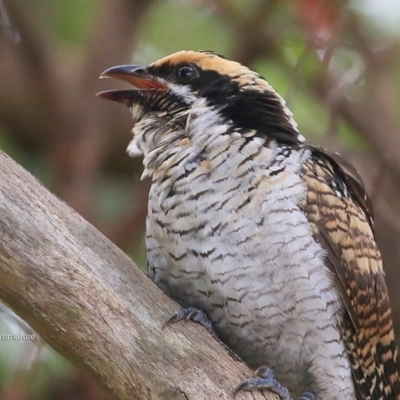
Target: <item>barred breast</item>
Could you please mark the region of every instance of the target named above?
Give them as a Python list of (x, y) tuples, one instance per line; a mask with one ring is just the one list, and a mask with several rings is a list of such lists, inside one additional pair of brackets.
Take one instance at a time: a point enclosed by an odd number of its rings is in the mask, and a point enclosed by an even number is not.
[[(168, 145), (158, 147), (157, 156), (145, 159), (146, 169), (152, 169), (153, 184), (150, 191), (146, 238), (149, 275), (161, 288), (184, 307), (193, 306), (206, 312), (222, 340), (246, 362), (252, 366), (267, 365), (273, 369), (280, 382), (288, 387), (294, 395), (299, 395), (308, 387), (316, 387), (324, 399), (355, 399), (350, 369), (344, 344), (338, 328), (342, 304), (333, 285), (331, 273), (324, 264), (325, 253), (313, 238), (308, 220), (299, 207), (305, 196), (306, 186), (300, 175), (301, 166), (310, 158), (309, 150), (303, 148), (295, 149), (271, 143), (267, 145), (253, 133), (243, 135), (222, 124), (209, 128), (205, 120), (202, 125), (196, 120), (194, 128), (173, 133), (173, 139), (164, 140)], [(196, 131), (196, 125), (209, 131), (200, 137), (187, 133)]]

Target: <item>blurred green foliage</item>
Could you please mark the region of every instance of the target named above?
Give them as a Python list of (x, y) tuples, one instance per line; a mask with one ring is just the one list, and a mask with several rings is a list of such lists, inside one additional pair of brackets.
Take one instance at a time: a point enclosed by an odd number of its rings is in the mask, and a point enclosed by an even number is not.
[(212, 50), (218, 53), (227, 54), (232, 45), (231, 41), (232, 33), (228, 27), (212, 12), (212, 8), (205, 7), (201, 2), (188, 1), (182, 0), (166, 0), (154, 4), (151, 10), (142, 21), (142, 28), (140, 36), (139, 54), (135, 53), (133, 59), (147, 64), (153, 60), (180, 50)]

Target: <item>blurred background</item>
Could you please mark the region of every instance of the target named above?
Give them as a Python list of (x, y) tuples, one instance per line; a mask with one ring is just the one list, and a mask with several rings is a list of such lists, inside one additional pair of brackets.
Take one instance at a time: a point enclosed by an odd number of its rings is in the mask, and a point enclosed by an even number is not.
[[(149, 181), (140, 182), (141, 160), (129, 158), (125, 150), (130, 139), (131, 119), (128, 110), (121, 105), (95, 98), (96, 92), (118, 87), (118, 81), (98, 81), (99, 74), (108, 67), (125, 63), (146, 64), (178, 50), (212, 50), (241, 62), (260, 72), (288, 102), (303, 134), (309, 143), (321, 145), (340, 152), (357, 167), (364, 179), (375, 208), (376, 234), (382, 252), (394, 313), (396, 333), (400, 334), (400, 245), (400, 50), (400, 1), (394, 0), (107, 0), (1, 0), (0, 8), (0, 148), (42, 181), (47, 188), (69, 204), (135, 260), (142, 267), (146, 266), (143, 239)], [(51, 349), (38, 336), (32, 341), (0, 340), (0, 400), (110, 399), (97, 385)], [(0, 334), (31, 332), (7, 307), (0, 306)]]

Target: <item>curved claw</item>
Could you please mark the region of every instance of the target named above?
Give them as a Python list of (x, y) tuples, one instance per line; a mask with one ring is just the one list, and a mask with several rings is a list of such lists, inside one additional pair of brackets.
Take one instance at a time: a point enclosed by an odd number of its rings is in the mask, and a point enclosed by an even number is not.
[(277, 394), (282, 400), (293, 400), (287, 388), (284, 387), (275, 379), (273, 371), (267, 367), (259, 367), (255, 373), (255, 377), (251, 378), (245, 380), (236, 387), (234, 391), (233, 396), (234, 397), (241, 391), (264, 390), (268, 389), (272, 392)]
[(170, 324), (179, 322), (183, 320), (191, 320), (198, 323), (204, 327), (212, 336), (217, 337), (217, 335), (215, 331), (211, 321), (206, 314), (202, 311), (195, 308), (190, 307), (190, 308), (181, 309), (172, 314), (165, 322), (162, 328), (163, 329)]
[(301, 397), (297, 400), (316, 400), (316, 393), (311, 391), (306, 391), (308, 392), (303, 393)]
[(187, 318), (187, 313), (186, 313), (188, 309), (180, 309), (172, 314), (165, 322), (162, 327), (162, 329), (163, 329), (169, 325), (175, 323), (179, 322)]

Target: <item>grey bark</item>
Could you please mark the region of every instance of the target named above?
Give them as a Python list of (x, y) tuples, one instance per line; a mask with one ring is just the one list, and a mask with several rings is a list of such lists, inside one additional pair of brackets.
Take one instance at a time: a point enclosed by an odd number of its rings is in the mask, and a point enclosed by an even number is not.
[[(127, 256), (67, 205), (50, 193), (30, 174), (0, 151), (0, 299), (26, 321), (52, 347), (91, 376), (118, 399), (191, 399), (231, 399), (233, 389), (243, 378), (251, 376), (251, 372), (244, 364), (233, 359), (222, 345), (210, 337), (204, 329), (193, 323), (181, 323), (161, 330), (164, 321), (179, 306), (161, 292)], [(237, 399), (277, 399), (274, 394), (238, 394)]]

